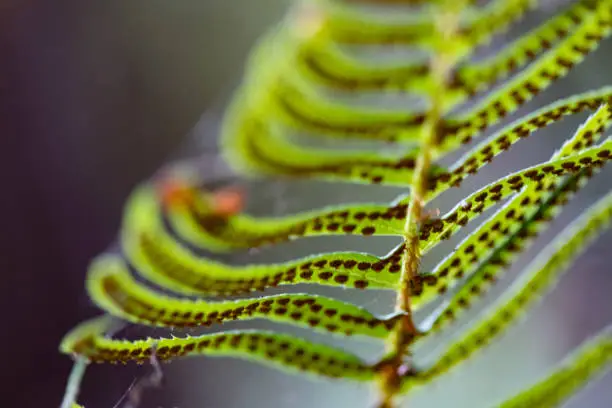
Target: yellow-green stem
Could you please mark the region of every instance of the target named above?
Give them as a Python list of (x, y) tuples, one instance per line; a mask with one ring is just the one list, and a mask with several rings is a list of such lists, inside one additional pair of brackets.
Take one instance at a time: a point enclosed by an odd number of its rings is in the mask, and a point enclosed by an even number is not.
[(75, 361), (68, 380), (65, 392), (60, 408), (74, 408), (77, 402), (77, 399), (80, 388), (81, 382), (88, 364), (87, 360), (79, 356)]
[(395, 310), (404, 314), (386, 341), (387, 356), (380, 364), (380, 400), (378, 408), (392, 408), (401, 384), (403, 372), (411, 367), (405, 367), (404, 358), (409, 352), (409, 348), (417, 331), (413, 319), (410, 301), (413, 291), (414, 278), (418, 275), (421, 256), (419, 238), (419, 226), (424, 218), (424, 206), (429, 183), (429, 176), (433, 154), (438, 143), (439, 135), (438, 129), (444, 112), (444, 97), (447, 88), (449, 75), (454, 64), (452, 49), (448, 44), (458, 32), (459, 13), (462, 6), (462, 1), (457, 1), (447, 7), (444, 14), (437, 16), (440, 45), (431, 62), (431, 70), (432, 86), (430, 95), (431, 105), (422, 129), (420, 150), (411, 184), (411, 194), (406, 221), (404, 227), (404, 239), (405, 243), (400, 282), (396, 298)]

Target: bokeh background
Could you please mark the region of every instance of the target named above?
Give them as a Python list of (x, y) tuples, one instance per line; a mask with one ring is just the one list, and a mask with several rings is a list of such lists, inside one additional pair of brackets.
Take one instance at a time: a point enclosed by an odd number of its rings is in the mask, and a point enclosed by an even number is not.
[[(0, 300), (3, 320), (1, 328), (0, 405), (4, 407), (58, 407), (71, 362), (56, 351), (62, 335), (76, 323), (98, 313), (84, 294), (83, 284), (88, 261), (112, 243), (119, 224), (123, 202), (135, 184), (151, 175), (156, 169), (183, 154), (214, 145), (221, 110), (240, 79), (247, 52), (260, 34), (282, 16), (290, 0), (106, 0), (7, 0), (0, 4), (0, 186), (1, 241), (0, 264), (3, 275)], [(501, 397), (535, 380), (579, 343), (612, 321), (611, 235), (607, 234), (575, 264), (556, 289), (526, 320), (475, 359), (408, 399), (407, 407), (492, 407)], [(147, 393), (141, 407), (222, 408), (267, 407), (371, 407), (372, 395), (367, 387), (336, 382), (313, 381), (236, 360), (195, 358), (164, 365), (165, 386)], [(291, 212), (331, 203), (391, 199), (398, 190), (301, 182), (287, 183), (260, 181), (247, 184), (249, 211), (258, 214)], [(515, 147), (469, 185), (443, 197), (438, 206), (445, 210), (478, 185), (515, 169), (547, 159), (585, 115), (557, 124)], [(94, 367), (87, 373), (81, 400), (90, 408), (114, 408), (133, 380), (149, 373), (147, 367)], [(573, 93), (612, 83), (612, 43), (608, 41), (583, 64), (534, 102), (530, 108)], [(236, 263), (287, 259), (318, 251), (353, 249), (383, 254), (396, 242), (388, 239), (315, 239), (295, 243), (272, 250), (236, 256)], [(610, 189), (610, 171), (598, 176), (571, 204), (527, 256), (527, 260), (583, 208)], [(608, 375), (575, 398), (569, 407), (612, 407), (612, 378)], [(390, 310), (391, 294), (329, 290), (322, 292), (354, 301), (381, 313)], [(545, 18), (566, 2), (548, 1), (544, 11), (535, 13), (508, 35), (515, 35)], [(352, 342), (347, 346), (366, 357), (380, 351), (375, 343)], [(525, 264), (522, 260), (508, 275), (510, 279)], [(146, 331), (134, 328), (132, 335), (146, 335)], [(214, 153), (201, 160), (214, 162)], [(435, 255), (425, 265), (434, 265)]]

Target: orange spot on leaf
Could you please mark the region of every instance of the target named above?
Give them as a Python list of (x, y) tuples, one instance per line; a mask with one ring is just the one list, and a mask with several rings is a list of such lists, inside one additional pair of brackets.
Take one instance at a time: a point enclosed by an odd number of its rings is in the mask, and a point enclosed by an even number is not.
[(193, 199), (193, 190), (188, 184), (181, 180), (176, 178), (169, 178), (161, 181), (159, 188), (159, 192), (163, 206), (174, 206), (187, 203)]
[(212, 201), (212, 209), (215, 214), (221, 216), (230, 216), (241, 212), (244, 207), (245, 197), (243, 190), (235, 187), (228, 187), (213, 193), (211, 201)]

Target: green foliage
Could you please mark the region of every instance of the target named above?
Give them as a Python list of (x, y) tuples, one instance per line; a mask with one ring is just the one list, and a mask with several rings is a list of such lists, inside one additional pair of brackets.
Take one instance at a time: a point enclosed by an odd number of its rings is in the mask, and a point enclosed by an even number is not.
[[(161, 360), (194, 355), (238, 357), (313, 375), (362, 381), (383, 380), (384, 407), (390, 406), (395, 396), (432, 381), (483, 349), (520, 318), (553, 286), (563, 271), (612, 220), (612, 192), (585, 211), (545, 249), (495, 303), (471, 323), (471, 327), (430, 366), (397, 371), (413, 344), (439, 332), (477, 302), (580, 188), (612, 158), (612, 139), (601, 138), (612, 123), (612, 88), (608, 87), (563, 99), (513, 121), (472, 148), (447, 169), (434, 162), (477, 139), (579, 63), (612, 31), (612, 0), (580, 0), (485, 60), (473, 62), (473, 54), (539, 2), (534, 0), (495, 0), (476, 8), (471, 1), (421, 0), (315, 0), (299, 3), (285, 21), (269, 33), (255, 49), (243, 83), (227, 113), (221, 137), (222, 150), (229, 163), (244, 174), (342, 182), (404, 186), (412, 192), (389, 203), (349, 204), (278, 217), (255, 217), (215, 205), (218, 193), (204, 190), (191, 168), (179, 167), (167, 178), (152, 180), (137, 188), (127, 204), (120, 236), (121, 253), (104, 253), (91, 264), (86, 287), (93, 302), (109, 315), (80, 324), (62, 342), (61, 351), (95, 362), (146, 362), (153, 356)], [(473, 192), (441, 217), (415, 217), (430, 201), (461, 184), (521, 140), (551, 124), (583, 111), (594, 112), (548, 161), (511, 173)], [(265, 319), (341, 336), (359, 335), (388, 340), (393, 349), (380, 362), (367, 362), (343, 350), (280, 333), (252, 330), (219, 332), (197, 336), (124, 340), (106, 337), (114, 321), (110, 316), (147, 326), (180, 328), (218, 325), (231, 320)], [(201, 256), (201, 250), (227, 252), (320, 235), (398, 236), (403, 242), (383, 257), (357, 252), (324, 253), (277, 264), (233, 266)], [(503, 407), (551, 407), (560, 405), (593, 376), (609, 367), (612, 339), (606, 330), (546, 379), (503, 403)], [(298, 293), (227, 300), (205, 300), (202, 296), (243, 294), (278, 286), (304, 283), (362, 289), (388, 289), (410, 300), (389, 316), (376, 316), (364, 308), (327, 297)], [(430, 271), (417, 270), (421, 257), (491, 209), (495, 210)], [(368, 60), (350, 53), (350, 47), (368, 46), (383, 50), (388, 46), (413, 46), (430, 53), (426, 59)], [(296, 141), (296, 133), (316, 141), (394, 143), (394, 154), (378, 148), (335, 150)], [(353, 101), (373, 93), (383, 96), (407, 94), (422, 98), (422, 107), (386, 107)], [(424, 321), (412, 326), (412, 312), (440, 298), (442, 304)], [(389, 7), (406, 18), (406, 4), (424, 7), (413, 19), (398, 19), (387, 12)], [(445, 31), (448, 17), (463, 15), (450, 38)], [(132, 276), (131, 269), (172, 295), (149, 287)], [(384, 18), (357, 3), (378, 7), (388, 15)]]

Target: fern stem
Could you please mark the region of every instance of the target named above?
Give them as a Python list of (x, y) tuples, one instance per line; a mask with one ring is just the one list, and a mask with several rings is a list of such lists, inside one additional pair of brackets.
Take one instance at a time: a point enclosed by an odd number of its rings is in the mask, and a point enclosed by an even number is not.
[(88, 363), (85, 358), (77, 358), (74, 363), (73, 367), (69, 376), (64, 396), (60, 408), (73, 408), (76, 403), (76, 400), (80, 389), (80, 385), (86, 369)]
[(444, 112), (444, 100), (451, 71), (454, 65), (454, 51), (452, 46), (459, 27), (459, 14), (463, 5), (462, 1), (448, 1), (446, 8), (436, 17), (440, 43), (431, 61), (431, 71), (432, 85), (430, 93), (431, 105), (421, 130), (420, 149), (411, 183), (411, 195), (403, 233), (405, 246), (399, 286), (396, 296), (395, 310), (404, 314), (387, 339), (387, 356), (380, 364), (380, 401), (377, 408), (394, 408), (394, 400), (398, 393), (402, 378), (410, 369), (404, 361), (404, 357), (410, 352), (409, 348), (418, 331), (413, 320), (411, 302), (415, 278), (419, 273), (421, 257), (419, 234), (419, 226), (425, 217), (424, 205), (429, 186), (429, 176), (432, 163), (432, 157), (439, 142), (439, 129)]

